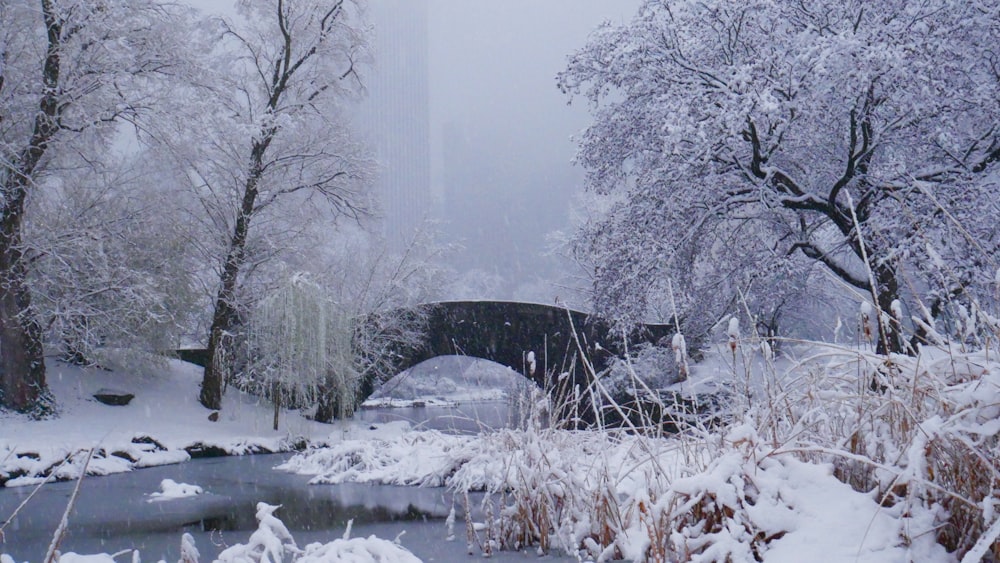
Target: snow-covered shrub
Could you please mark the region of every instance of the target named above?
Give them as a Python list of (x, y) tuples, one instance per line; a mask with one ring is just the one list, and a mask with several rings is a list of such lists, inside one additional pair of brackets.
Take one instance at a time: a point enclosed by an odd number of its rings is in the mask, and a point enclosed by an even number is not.
[(486, 521), (477, 524), (469, 520), (474, 511), (466, 509), (470, 549), (477, 545), (486, 553), (496, 549), (520, 549), (535, 545), (543, 552), (554, 548), (572, 553), (583, 542), (606, 546), (621, 530), (615, 524), (619, 510), (617, 492), (612, 484), (618, 480), (615, 468), (616, 458), (624, 453), (612, 443), (610, 435), (600, 432), (572, 432), (561, 430), (530, 430), (502, 430), (481, 438), (482, 445), (478, 452), (459, 468), (449, 480), (449, 487), (456, 491), (483, 490), (487, 493), (480, 507)]
[[(1000, 414), (1000, 364), (986, 352), (971, 354), (925, 348), (919, 357), (879, 356), (815, 343), (808, 348), (812, 354), (780, 374), (771, 362), (747, 362), (747, 407), (731, 424), (724, 439), (697, 433), (677, 435), (665, 455), (663, 440), (646, 436), (621, 438), (589, 450), (578, 436), (556, 432), (491, 438), (493, 471), (505, 479), (493, 484), (495, 517), (489, 524), (490, 541), (503, 548), (523, 548), (526, 544), (584, 550), (589, 557), (646, 560), (768, 560), (767, 553), (787, 553), (817, 527), (823, 510), (844, 510), (832, 516), (840, 526), (850, 522), (855, 551), (874, 561), (908, 552), (919, 560), (947, 560), (946, 552), (1000, 555)], [(474, 482), (475, 458), (456, 472), (453, 487)], [(867, 514), (864, 525), (854, 526), (857, 510)], [(873, 376), (883, 384), (884, 392), (870, 389)], [(617, 453), (628, 442), (632, 458)], [(812, 499), (802, 491), (813, 486)]]
[(219, 554), (218, 561), (222, 563), (252, 563), (267, 562), (278, 563), (286, 560), (286, 553), (293, 561), (295, 556), (301, 553), (287, 527), (272, 513), (281, 507), (260, 502), (256, 506), (256, 517), (259, 523), (258, 528), (250, 537), (247, 544), (237, 544), (229, 547)]
[[(421, 561), (396, 541), (389, 541), (372, 535), (366, 538), (350, 538), (351, 522), (349, 521), (343, 537), (327, 543), (314, 542), (300, 549), (286, 526), (273, 512), (281, 507), (260, 502), (256, 506), (257, 529), (251, 535), (247, 543), (229, 546), (218, 555), (215, 563), (417, 563)], [(61, 563), (116, 563), (116, 558), (129, 554), (133, 563), (141, 562), (140, 553), (135, 550), (125, 550), (114, 554), (103, 553), (83, 555), (70, 552), (61, 555), (57, 552), (54, 561)], [(179, 563), (198, 563), (201, 555), (191, 534), (185, 532), (181, 538)], [(8, 555), (0, 552), (0, 563), (17, 563)]]
[(257, 503), (258, 529), (252, 534), (247, 544), (235, 544), (218, 555), (217, 563), (280, 563), (284, 562), (313, 563), (330, 563), (339, 562), (362, 563), (419, 563), (419, 559), (397, 543), (371, 536), (367, 538), (349, 538), (350, 525), (342, 538), (324, 544), (316, 542), (299, 548), (285, 525), (273, 514), (280, 506)]
[(244, 372), (237, 380), (242, 386), (270, 396), (275, 405), (275, 430), (277, 426), (277, 413), (280, 406), (307, 407), (327, 400), (339, 406), (333, 417), (344, 418), (353, 413), (359, 381), (352, 348), (353, 321), (325, 295), (323, 289), (303, 274), (294, 274), (287, 282), (261, 301), (250, 316), (246, 329), (248, 361)]
[[(653, 389), (665, 387), (682, 379), (680, 372), (680, 366), (675, 359), (675, 351), (657, 345), (644, 343), (632, 350), (629, 358), (613, 360), (608, 372), (602, 376), (605, 387), (613, 397), (620, 398), (636, 394), (636, 387), (642, 388), (644, 386)], [(636, 378), (640, 379), (642, 383), (637, 382)]]
[[(279, 466), (278, 469), (304, 474), (315, 475), (313, 483), (337, 484), (347, 482), (358, 482), (400, 485), (439, 486), (446, 485), (459, 467), (477, 454), (482, 446), (472, 436), (458, 436), (443, 434), (435, 430), (411, 433), (388, 440), (345, 440), (326, 448), (315, 449), (298, 454)], [(413, 453), (419, 448), (420, 455)], [(472, 488), (481, 489), (481, 485)]]
[(317, 542), (306, 545), (301, 556), (294, 560), (298, 563), (420, 563), (420, 559), (415, 556), (397, 543), (375, 537), (371, 535), (367, 538), (347, 538), (339, 539), (323, 544)]
[(778, 359), (744, 339), (736, 352), (743, 365), (725, 367), (731, 352), (722, 344), (718, 377), (729, 377), (739, 408), (710, 431), (693, 426), (672, 437), (636, 431), (643, 429), (573, 431), (530, 424), (474, 437), (450, 437), (418, 431), (391, 442), (341, 444), (336, 449), (315, 451), (299, 462), (326, 482), (361, 481), (447, 485), (460, 495), (469, 490), (486, 491), (485, 500), (466, 511), (468, 543), (488, 553), (501, 549), (561, 550), (597, 560), (674, 561), (788, 561), (815, 560), (872, 562), (888, 560), (951, 561), (960, 558), (1000, 557), (1000, 364), (992, 351), (974, 352), (924, 347), (919, 356), (881, 356), (851, 347), (814, 343), (786, 347), (786, 354), (802, 353), (800, 360)]
[[(781, 386), (771, 386), (766, 402), (747, 414), (747, 419), (777, 451), (791, 453), (803, 460), (831, 464), (836, 477), (856, 490), (872, 494), (886, 510), (895, 510), (903, 521), (922, 515), (932, 520), (930, 525), (900, 531), (908, 541), (918, 541), (914, 534), (932, 534), (942, 546), (960, 555), (971, 549), (994, 526), (1000, 535), (995, 509), (1000, 486), (1000, 366), (988, 351), (967, 354), (955, 349), (923, 347), (918, 356), (881, 356), (825, 345), (811, 345), (811, 356), (793, 364), (783, 376)], [(993, 537), (990, 549), (1000, 555), (1000, 546)]]

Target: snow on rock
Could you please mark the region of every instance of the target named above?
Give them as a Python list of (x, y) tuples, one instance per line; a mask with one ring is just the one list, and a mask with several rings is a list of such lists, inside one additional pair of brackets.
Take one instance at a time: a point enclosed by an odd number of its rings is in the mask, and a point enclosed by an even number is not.
[(178, 483), (169, 478), (161, 480), (160, 487), (160, 492), (155, 492), (151, 493), (148, 502), (154, 502), (170, 500), (196, 496), (204, 493), (203, 487), (182, 483)]
[(104, 553), (99, 554), (83, 555), (72, 552), (68, 552), (60, 555), (58, 559), (59, 563), (122, 563), (116, 561), (112, 555)]
[(138, 468), (149, 467), (179, 463), (190, 460), (190, 456), (185, 450), (167, 450), (165, 451), (148, 451), (141, 454), (133, 465), (134, 468)]

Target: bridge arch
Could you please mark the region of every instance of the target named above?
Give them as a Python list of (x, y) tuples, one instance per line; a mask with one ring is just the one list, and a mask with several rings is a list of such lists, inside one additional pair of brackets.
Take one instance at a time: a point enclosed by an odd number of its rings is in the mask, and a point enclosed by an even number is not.
[[(613, 359), (624, 356), (625, 351), (643, 343), (662, 344), (666, 338), (674, 334), (674, 325), (656, 324), (640, 325), (625, 338), (611, 335), (611, 324), (597, 316), (559, 306), (513, 301), (463, 300), (429, 303), (406, 309), (421, 314), (426, 320), (425, 336), (417, 346), (393, 349), (393, 376), (431, 358), (450, 355), (464, 355), (490, 360), (508, 367), (534, 382), (557, 400), (572, 397), (573, 387), (586, 388), (590, 383), (588, 374), (583, 365), (586, 359), (598, 373), (608, 367)], [(381, 382), (374, 373), (361, 381), (355, 399), (356, 407), (372, 395)], [(180, 359), (204, 366), (207, 359), (205, 349), (185, 349), (174, 351)], [(379, 322), (376, 317), (369, 322)]]
[[(613, 358), (623, 356), (626, 346), (633, 347), (642, 343), (660, 343), (674, 332), (672, 325), (654, 324), (640, 326), (629, 335), (626, 342), (611, 336), (611, 324), (596, 316), (563, 307), (543, 304), (512, 301), (477, 300), (431, 302), (417, 307), (426, 320), (426, 336), (419, 346), (396, 350), (395, 372), (399, 373), (428, 359), (448, 355), (465, 355), (493, 361), (508, 367), (534, 382), (540, 387), (564, 398), (574, 385), (584, 387), (590, 383), (582, 362), (585, 358), (599, 372), (609, 365)], [(362, 402), (373, 393), (379, 382), (372, 377), (361, 385), (357, 402)]]

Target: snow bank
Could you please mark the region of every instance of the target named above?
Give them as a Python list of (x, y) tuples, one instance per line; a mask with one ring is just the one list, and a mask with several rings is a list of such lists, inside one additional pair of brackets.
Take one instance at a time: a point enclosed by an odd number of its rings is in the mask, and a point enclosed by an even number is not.
[[(223, 406), (217, 421), (208, 420), (209, 412), (196, 400), (202, 368), (172, 359), (158, 372), (132, 374), (73, 366), (57, 362), (49, 364), (48, 383), (61, 411), (57, 417), (39, 421), (13, 413), (0, 412), (0, 485), (13, 486), (34, 485), (47, 480), (69, 480), (77, 478), (87, 453), (94, 446), (95, 454), (88, 467), (89, 475), (106, 475), (146, 467), (183, 462), (192, 458), (188, 452), (227, 455), (291, 451), (306, 443), (334, 443), (344, 438), (389, 436), (401, 433), (408, 425), (404, 422), (381, 425), (373, 431), (365, 424), (346, 422), (321, 424), (306, 419), (294, 410), (282, 415), (283, 429), (272, 431), (273, 413), (272, 406), (230, 387), (223, 399)], [(136, 396), (127, 406), (110, 406), (99, 403), (91, 396), (98, 389), (111, 386), (125, 388)]]

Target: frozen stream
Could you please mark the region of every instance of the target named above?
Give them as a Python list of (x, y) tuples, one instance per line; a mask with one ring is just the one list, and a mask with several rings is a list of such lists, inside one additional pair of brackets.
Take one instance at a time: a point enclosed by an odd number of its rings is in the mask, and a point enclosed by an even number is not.
[[(352, 537), (375, 535), (389, 540), (405, 532), (401, 543), (424, 561), (472, 561), (480, 558), (467, 555), (461, 504), (455, 506), (459, 515), (454, 540), (448, 541), (445, 520), (453, 504), (445, 489), (362, 485), (307, 485), (309, 478), (273, 470), (288, 454), (200, 459), (176, 465), (156, 467), (105, 477), (88, 477), (84, 481), (61, 551), (83, 553), (113, 552), (132, 548), (140, 550), (144, 561), (178, 561), (181, 533), (192, 532), (204, 561), (211, 561), (226, 545), (245, 543), (256, 526), (253, 509), (258, 500), (283, 506), (276, 514), (286, 523), (299, 545), (341, 537), (348, 520), (354, 519)], [(0, 545), (0, 551), (10, 554), (17, 562), (41, 560), (75, 483), (65, 482), (46, 485), (6, 530), (6, 542)], [(366, 410), (363, 419), (373, 422), (401, 417), (410, 419), (443, 416), (426, 424), (435, 427), (469, 431), (486, 422), (488, 416), (480, 405), (472, 414), (468, 406), (460, 410), (436, 408)], [(166, 478), (203, 487), (205, 495), (151, 503), (149, 494), (159, 490), (161, 480)], [(0, 488), (0, 521), (5, 520), (31, 491), (32, 487)], [(538, 559), (534, 551), (505, 554), (491, 560)]]

